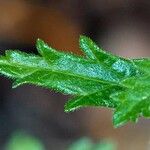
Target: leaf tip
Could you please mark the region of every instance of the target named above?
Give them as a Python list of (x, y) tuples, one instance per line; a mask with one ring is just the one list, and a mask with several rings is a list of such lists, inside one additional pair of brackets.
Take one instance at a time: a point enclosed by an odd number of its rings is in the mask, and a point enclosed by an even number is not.
[(49, 48), (47, 44), (42, 40), (39, 38), (38, 38), (36, 42), (36, 47), (40, 55), (41, 54), (43, 57), (43, 54), (45, 50), (45, 49)]
[(66, 103), (64, 107), (64, 112), (67, 113), (71, 112), (71, 111), (68, 107)]
[(36, 47), (38, 48), (45, 43), (44, 42), (44, 41), (39, 38), (36, 40)]
[(84, 35), (80, 35), (79, 40), (81, 42), (86, 41), (84, 40), (89, 40), (90, 38)]
[(64, 105), (64, 112), (69, 113), (69, 112), (73, 112), (77, 109), (76, 108), (71, 106), (70, 103), (70, 101), (68, 102)]

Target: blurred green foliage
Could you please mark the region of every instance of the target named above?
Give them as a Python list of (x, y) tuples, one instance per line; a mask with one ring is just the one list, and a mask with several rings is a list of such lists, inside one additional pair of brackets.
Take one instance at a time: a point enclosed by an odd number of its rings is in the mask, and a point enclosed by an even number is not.
[[(44, 147), (44, 146), (41, 141), (34, 137), (24, 132), (20, 131), (15, 131), (11, 136), (8, 142), (6, 143), (5, 150), (47, 150)], [(68, 150), (117, 150), (116, 145), (116, 143), (115, 143), (110, 140), (102, 140), (101, 142), (95, 143), (89, 138), (85, 137), (74, 142), (69, 146)]]
[(102, 141), (97, 143), (93, 143), (89, 138), (83, 138), (79, 140), (72, 144), (68, 150), (117, 150), (117, 147), (115, 143), (110, 140), (102, 140)]
[(10, 138), (10, 139), (6, 145), (6, 150), (45, 150), (44, 146), (43, 145), (40, 140), (39, 140), (34, 137), (27, 134), (23, 132), (17, 131), (19, 132), (14, 132)]

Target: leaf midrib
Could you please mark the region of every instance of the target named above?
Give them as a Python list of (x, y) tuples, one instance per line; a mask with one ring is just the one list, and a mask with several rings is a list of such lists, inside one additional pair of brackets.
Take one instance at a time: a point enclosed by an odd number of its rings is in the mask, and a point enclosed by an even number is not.
[(31, 68), (32, 68), (36, 70), (37, 71), (44, 70), (57, 73), (63, 74), (68, 76), (72, 76), (80, 78), (87, 80), (88, 80), (96, 82), (103, 84), (116, 86), (125, 87), (125, 86), (118, 83), (112, 82), (108, 81), (110, 82), (107, 82), (103, 80), (99, 80), (95, 78), (87, 78), (86, 76), (82, 76), (78, 74), (74, 75), (76, 74), (72, 74), (64, 71), (65, 72), (54, 70), (50, 70), (49, 66), (48, 68), (47, 68), (43, 66), (42, 67), (38, 66), (40, 67), (27, 66), (20, 64), (12, 62), (13, 63), (8, 62), (8, 60), (6, 60), (7, 62), (1, 64), (3, 64), (15, 67), (18, 66), (16, 67), (20, 66), (24, 68), (28, 68), (26, 69)]

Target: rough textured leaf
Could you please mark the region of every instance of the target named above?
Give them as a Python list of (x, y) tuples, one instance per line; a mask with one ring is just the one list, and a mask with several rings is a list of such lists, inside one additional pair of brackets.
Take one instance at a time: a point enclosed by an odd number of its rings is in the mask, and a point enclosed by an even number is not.
[(70, 75), (60, 73), (55, 71), (40, 70), (35, 72), (30, 75), (25, 76), (27, 77), (20, 78), (15, 81), (13, 85), (13, 87), (16, 87), (22, 84), (29, 83), (36, 85), (42, 86), (48, 88), (53, 89), (57, 91), (60, 91), (67, 94), (82, 95), (86, 95), (90, 93), (94, 92), (98, 90), (103, 89), (106, 85), (98, 83), (99, 82), (94, 81), (90, 81), (90, 80)]
[(85, 36), (80, 36), (80, 40), (79, 40), (81, 51), (82, 49), (86, 56), (86, 57), (92, 60), (94, 60), (100, 63), (101, 65), (101, 63), (110, 68), (111, 66), (111, 70), (114, 70), (116, 74), (118, 73), (125, 77), (129, 76), (133, 76), (138, 75), (138, 69), (137, 71), (136, 67), (133, 62), (127, 59), (119, 57), (119, 56), (112, 55), (111, 53), (105, 51), (100, 48), (89, 38)]
[(114, 119), (114, 125), (117, 127), (122, 125), (128, 122), (129, 121), (135, 121), (135, 122), (139, 119), (137, 118), (142, 116), (146, 117), (150, 117), (150, 77), (144, 77), (137, 79), (133, 78), (123, 81), (124, 84), (131, 88), (123, 92), (121, 92), (117, 94), (112, 95), (112, 98), (118, 100), (119, 102), (119, 104), (114, 114), (113, 121)]
[(106, 107), (115, 108), (117, 105), (117, 101), (116, 101), (111, 98), (110, 97), (111, 94), (117, 92), (121, 91), (122, 88), (115, 86), (107, 86), (101, 90), (98, 91), (84, 96), (76, 97), (71, 100), (68, 101), (65, 106), (65, 111), (68, 112), (73, 111), (77, 109), (82, 107), (93, 106), (102, 106)]
[(143, 91), (141, 89), (137, 88), (138, 89), (134, 88), (136, 89), (129, 91), (120, 93), (117, 97), (121, 102), (121, 104), (116, 110), (114, 114), (113, 121), (114, 119), (114, 125), (117, 127), (122, 125), (128, 122), (129, 121), (137, 121), (138, 117), (144, 116), (145, 117), (150, 117), (150, 94), (148, 94), (150, 88), (144, 88)]
[(141, 59), (136, 59), (132, 61), (137, 65), (138, 69), (144, 72), (145, 73), (150, 74), (150, 58), (145, 58)]
[(36, 45), (39, 55), (28, 54), (17, 50), (10, 50), (6, 51), (5, 56), (0, 56), (0, 73), (14, 80), (13, 87), (16, 87), (25, 83), (32, 84), (44, 87), (67, 94), (71, 94), (74, 98), (66, 103), (65, 107), (65, 111), (68, 112), (82, 107), (93, 106), (100, 106), (104, 107), (113, 108), (114, 112), (113, 123), (117, 127), (126, 123), (129, 121), (135, 121), (138, 117), (142, 116), (146, 117), (150, 117), (150, 97), (149, 93), (150, 89), (150, 58), (134, 59), (126, 59), (112, 54), (104, 51), (95, 44), (91, 39), (81, 35), (79, 41), (81, 50), (84, 52), (85, 56), (79, 56), (69, 53), (56, 50), (50, 47), (42, 40), (38, 39)]
[(92, 60), (88, 60), (82, 57), (77, 56), (72, 54), (65, 53), (57, 51), (50, 47), (45, 43), (41, 40), (38, 40), (37, 42), (37, 46), (38, 50), (40, 53), (47, 61), (50, 65), (50, 66), (55, 68), (57, 70), (79, 75), (84, 76), (89, 78), (93, 78), (100, 82), (100, 79), (102, 83), (103, 82), (107, 83), (108, 82), (119, 82), (119, 79), (124, 77), (120, 76), (123, 74), (118, 74), (114, 72), (113, 71), (112, 69), (105, 67), (107, 66), (102, 63), (99, 63)]

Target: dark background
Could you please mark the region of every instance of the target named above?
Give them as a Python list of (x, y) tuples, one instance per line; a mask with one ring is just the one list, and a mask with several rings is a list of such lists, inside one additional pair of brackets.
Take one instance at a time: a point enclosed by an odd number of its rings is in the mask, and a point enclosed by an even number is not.
[[(0, 53), (3, 54), (6, 49), (20, 49), (27, 52), (36, 53), (35, 42), (37, 38), (41, 38), (54, 47), (66, 51), (71, 51), (80, 55), (78, 44), (79, 35), (82, 34), (89, 36), (105, 49), (119, 55), (126, 57), (150, 57), (150, 0), (113, 0), (109, 1), (103, 0), (47, 0), (32, 0), (28, 1), (24, 0), (0, 0)], [(0, 79), (0, 149), (3, 149), (13, 132), (17, 130), (23, 130), (32, 135), (40, 139), (44, 144), (47, 150), (66, 150), (66, 147), (73, 141), (83, 136), (87, 136), (95, 140), (106, 138), (111, 138), (118, 142), (118, 150), (150, 150), (150, 120), (141, 119), (137, 124), (130, 124), (115, 130), (112, 125), (111, 118), (112, 112), (105, 109), (90, 108), (82, 109), (73, 113), (67, 114), (63, 112), (63, 106), (68, 97), (42, 88), (28, 85), (21, 86), (16, 89), (11, 89), (11, 81), (2, 77)]]

